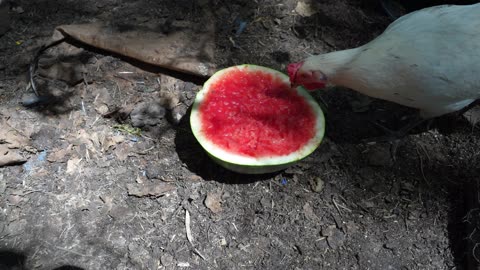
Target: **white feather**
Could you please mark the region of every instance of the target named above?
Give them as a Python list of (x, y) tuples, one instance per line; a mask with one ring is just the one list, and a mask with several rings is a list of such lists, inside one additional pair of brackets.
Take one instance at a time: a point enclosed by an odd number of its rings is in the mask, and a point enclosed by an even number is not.
[(457, 6), (447, 5), (423, 9), (404, 16), (392, 23), (382, 34), (372, 41), (358, 48), (310, 57), (305, 62), (301, 69), (319, 70), (324, 73), (333, 84), (345, 86), (370, 96), (398, 103), (403, 105), (420, 109), (423, 117), (434, 117), (461, 109), (480, 97), (480, 77), (478, 73), (480, 69), (480, 4), (465, 6)]

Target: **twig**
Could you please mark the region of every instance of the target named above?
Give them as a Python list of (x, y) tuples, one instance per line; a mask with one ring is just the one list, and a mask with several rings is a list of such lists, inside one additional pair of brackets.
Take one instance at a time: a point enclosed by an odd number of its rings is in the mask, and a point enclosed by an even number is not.
[(191, 232), (190, 224), (191, 222), (190, 218), (190, 214), (188, 210), (186, 208), (185, 211), (185, 219), (186, 235), (188, 240), (193, 247), (193, 238)]
[(231, 223), (236, 231), (239, 232), (238, 228), (236, 226), (232, 221)]
[(195, 248), (193, 250), (194, 253), (204, 260), (207, 261), (205, 257)]
[(427, 179), (424, 173), (423, 158), (422, 158), (418, 149), (417, 147), (416, 150), (416, 151), (419, 157), (420, 163), (420, 169), (422, 176), (423, 179), (428, 186), (430, 186), (430, 182)]
[(340, 215), (341, 217), (342, 215), (342, 214), (337, 203), (333, 197), (332, 195), (332, 201), (335, 207)]

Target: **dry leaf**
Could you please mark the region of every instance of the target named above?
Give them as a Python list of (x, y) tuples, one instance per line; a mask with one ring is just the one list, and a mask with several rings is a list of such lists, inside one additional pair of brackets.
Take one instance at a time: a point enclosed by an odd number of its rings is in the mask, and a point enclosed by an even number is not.
[(66, 162), (71, 153), (72, 147), (71, 143), (68, 147), (54, 150), (47, 156), (47, 160), (50, 162), (57, 162), (61, 163)]
[(79, 170), (81, 159), (75, 157), (69, 160), (68, 159), (66, 173), (71, 175), (72, 174), (77, 173), (78, 169)]
[(97, 149), (101, 148), (100, 147), (100, 140), (99, 136), (97, 132), (88, 133), (85, 129), (82, 129), (77, 132), (76, 136), (73, 141), (73, 145), (80, 145), (84, 144), (85, 145), (87, 150), (94, 154), (98, 153)]
[(155, 197), (159, 197), (165, 195), (166, 193), (175, 189), (175, 187), (176, 186), (161, 182), (159, 183), (137, 184), (129, 184), (127, 185), (128, 195), (132, 196), (141, 197), (151, 196)]
[(125, 141), (125, 137), (122, 135), (114, 135), (116, 136), (109, 137), (105, 137), (102, 142), (102, 151), (108, 151), (110, 147), (115, 146), (115, 145), (124, 141)]
[(8, 165), (14, 165), (26, 162), (26, 159), (22, 156), (16, 151), (8, 148), (6, 144), (0, 144), (0, 167)]
[(221, 200), (221, 193), (213, 193), (209, 192), (204, 202), (207, 208), (211, 210), (214, 214), (216, 214), (222, 211)]
[(28, 145), (29, 145), (29, 141), (28, 137), (14, 129), (9, 126), (7, 122), (3, 120), (0, 124), (1, 127), (0, 132), (0, 143), (6, 144), (10, 149), (17, 148), (23, 148)]

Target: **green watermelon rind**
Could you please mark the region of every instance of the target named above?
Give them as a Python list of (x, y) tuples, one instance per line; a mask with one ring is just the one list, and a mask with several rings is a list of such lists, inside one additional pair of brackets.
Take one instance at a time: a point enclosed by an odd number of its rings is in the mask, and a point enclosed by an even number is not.
[(273, 69), (256, 65), (244, 64), (223, 69), (218, 71), (205, 82), (202, 88), (197, 94), (192, 109), (190, 117), (190, 123), (192, 131), (196, 139), (212, 159), (220, 165), (229, 170), (240, 173), (251, 174), (260, 174), (276, 172), (285, 169), (303, 159), (315, 151), (322, 141), (325, 133), (325, 120), (323, 112), (318, 104), (310, 94), (302, 87), (296, 87), (297, 93), (302, 96), (312, 109), (316, 117), (316, 133), (314, 137), (300, 149), (288, 155), (268, 157), (256, 158), (244, 156), (228, 152), (208, 140), (202, 133), (199, 109), (205, 97), (208, 92), (209, 86), (224, 74), (234, 69), (241, 69), (258, 70), (270, 73), (285, 81), (285, 83), (290, 83), (289, 78), (286, 74)]

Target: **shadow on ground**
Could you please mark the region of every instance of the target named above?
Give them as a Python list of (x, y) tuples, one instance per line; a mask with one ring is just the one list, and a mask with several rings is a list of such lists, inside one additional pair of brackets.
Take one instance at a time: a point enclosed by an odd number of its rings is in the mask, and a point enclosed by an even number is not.
[[(14, 250), (7, 250), (3, 249), (5, 250), (0, 250), (0, 270), (27, 270), (26, 265), (27, 256), (26, 255)], [(82, 268), (70, 265), (63, 265), (61, 266), (50, 269), (53, 270), (85, 270)], [(44, 268), (47, 269), (49, 268)]]

